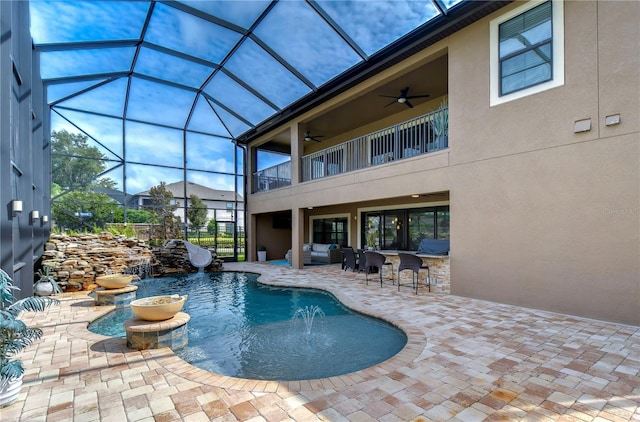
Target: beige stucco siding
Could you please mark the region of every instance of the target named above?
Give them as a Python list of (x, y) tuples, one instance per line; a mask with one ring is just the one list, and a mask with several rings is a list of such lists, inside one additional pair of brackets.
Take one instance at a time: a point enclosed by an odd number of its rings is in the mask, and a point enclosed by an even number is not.
[(631, 323), (638, 323), (640, 291), (639, 236), (638, 157), (640, 153), (636, 136), (628, 136), (616, 140), (578, 144), (479, 162), (465, 166), (463, 171), (452, 171), (451, 210), (452, 257), (451, 262), (451, 293)]
[[(640, 87), (638, 72), (639, 36), (637, 23), (640, 19), (638, 2), (565, 2), (565, 86), (489, 108), (488, 69), (489, 19), (457, 34), (449, 39), (451, 127), (450, 145), (451, 173), (452, 293), (631, 323), (640, 323), (640, 145), (638, 132)], [(591, 118), (592, 130), (581, 133), (573, 133), (574, 121)], [(621, 113), (622, 124), (610, 127), (604, 125), (605, 116)]]

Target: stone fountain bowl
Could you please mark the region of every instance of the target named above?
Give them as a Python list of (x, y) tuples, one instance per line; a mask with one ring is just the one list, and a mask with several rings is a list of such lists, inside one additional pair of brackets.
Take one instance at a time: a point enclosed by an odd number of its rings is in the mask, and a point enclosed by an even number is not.
[(133, 275), (117, 274), (110, 274), (108, 275), (96, 277), (96, 283), (100, 286), (106, 289), (117, 289), (122, 288), (130, 284), (134, 277)]
[(171, 318), (182, 309), (188, 296), (186, 295), (181, 296), (177, 295), (165, 296), (155, 296), (139, 299), (132, 301), (130, 305), (133, 312), (138, 318), (149, 321), (159, 321), (169, 319)]

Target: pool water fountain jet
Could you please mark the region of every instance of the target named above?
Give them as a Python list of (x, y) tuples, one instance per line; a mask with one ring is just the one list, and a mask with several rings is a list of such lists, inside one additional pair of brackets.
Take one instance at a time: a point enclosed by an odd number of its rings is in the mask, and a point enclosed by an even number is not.
[(302, 318), (305, 324), (307, 336), (311, 334), (313, 325), (314, 319), (316, 315), (324, 317), (325, 315), (321, 308), (315, 304), (311, 306), (306, 306), (303, 308), (298, 308), (293, 315), (292, 320), (294, 320), (299, 317)]

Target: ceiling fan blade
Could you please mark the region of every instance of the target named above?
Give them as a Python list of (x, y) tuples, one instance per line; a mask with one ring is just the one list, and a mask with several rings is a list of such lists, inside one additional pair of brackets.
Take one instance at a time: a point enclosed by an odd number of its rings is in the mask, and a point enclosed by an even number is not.
[(400, 97), (397, 96), (393, 96), (383, 95), (378, 95), (381, 97), (392, 98), (396, 99)]
[[(393, 101), (384, 106), (385, 108), (394, 104), (397, 103), (397, 99)], [(395, 98), (397, 97), (392, 97)]]
[(429, 97), (429, 94), (408, 96), (409, 87), (405, 87), (405, 88), (401, 90), (400, 95), (398, 96), (378, 95), (386, 98), (394, 98), (395, 101), (388, 103), (383, 107), (388, 107), (392, 105), (397, 102), (397, 103), (406, 104), (409, 108), (413, 108), (413, 105), (409, 101), (409, 99), (424, 98)]
[(318, 138), (324, 137), (324, 135), (317, 135), (313, 136), (311, 135), (311, 131), (305, 131), (304, 134), (304, 141), (310, 141), (321, 142)]

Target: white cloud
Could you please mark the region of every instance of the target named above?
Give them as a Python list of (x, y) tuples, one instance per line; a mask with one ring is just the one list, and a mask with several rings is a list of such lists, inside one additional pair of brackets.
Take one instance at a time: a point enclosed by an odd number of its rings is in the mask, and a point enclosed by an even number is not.
[(48, 1), (30, 0), (31, 33), (36, 43), (78, 41), (109, 40), (138, 38), (149, 6), (148, 2), (130, 2), (122, 1), (118, 2), (70, 1)]

